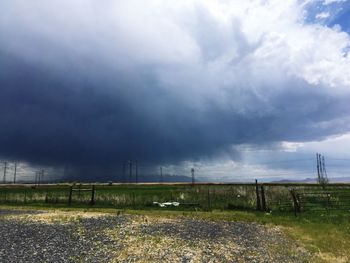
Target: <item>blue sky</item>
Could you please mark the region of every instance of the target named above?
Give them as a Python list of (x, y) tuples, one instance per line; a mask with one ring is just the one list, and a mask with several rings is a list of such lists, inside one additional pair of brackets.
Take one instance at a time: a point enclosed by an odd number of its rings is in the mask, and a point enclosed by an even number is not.
[(156, 173), (162, 165), (164, 173), (189, 175), (192, 166), (203, 180), (248, 181), (258, 178), (263, 180), (298, 179), (315, 176), (315, 155), (317, 151), (325, 156), (330, 177), (348, 176), (350, 169), (350, 155), (347, 151), (350, 146), (350, 59), (348, 53), (350, 49), (350, 1), (320, 0), (281, 0), (219, 1), (210, 0), (166, 1), (94, 1), (90, 0), (34, 1), (7, 0), (2, 2), (0, 13), (0, 121), (5, 128), (0, 130), (0, 158), (9, 162), (19, 161), (21, 174), (29, 179), (38, 167), (45, 167), (53, 175), (62, 176), (65, 167), (69, 167), (72, 175), (79, 179), (102, 180), (119, 178), (124, 164), (129, 160), (138, 160), (141, 174)]
[(327, 26), (332, 27), (336, 25), (339, 25), (343, 31), (349, 32), (350, 28), (350, 2), (346, 0), (344, 1), (311, 1), (307, 5), (307, 16), (306, 14), (307, 20), (311, 23), (320, 23)]

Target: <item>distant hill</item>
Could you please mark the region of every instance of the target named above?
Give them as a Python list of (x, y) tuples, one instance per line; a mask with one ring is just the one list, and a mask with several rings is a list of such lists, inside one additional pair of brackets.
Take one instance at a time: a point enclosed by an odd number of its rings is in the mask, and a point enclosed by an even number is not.
[[(180, 175), (164, 175), (163, 178), (163, 182), (190, 182), (192, 181), (191, 177)], [(149, 175), (145, 176), (139, 176), (139, 182), (160, 182), (160, 176), (158, 175)]]
[[(85, 173), (84, 175), (80, 174), (71, 174), (65, 178), (58, 178), (55, 182), (84, 182), (88, 183), (99, 182), (109, 182), (109, 181), (122, 183), (126, 183), (130, 181), (132, 183), (136, 182), (135, 173), (129, 180), (129, 175), (125, 174), (124, 176), (120, 174), (116, 175), (105, 173), (107, 174), (100, 174), (92, 172), (93, 173)], [(182, 175), (163, 174), (163, 182), (191, 182), (191, 177)], [(161, 182), (160, 174), (138, 174), (138, 182), (142, 183), (143, 182)], [(198, 181), (200, 180), (195, 180)]]
[(300, 180), (296, 180), (284, 179), (276, 181), (272, 181), (272, 183), (315, 183), (317, 182), (316, 179), (312, 178), (307, 178)]
[[(316, 178), (307, 178), (300, 180), (296, 180), (284, 179), (276, 181), (272, 181), (272, 183), (315, 183), (317, 182)], [(350, 183), (350, 177), (335, 177), (333, 178), (329, 178), (330, 183)]]
[(350, 183), (350, 177), (336, 177), (334, 178), (329, 178), (331, 183)]

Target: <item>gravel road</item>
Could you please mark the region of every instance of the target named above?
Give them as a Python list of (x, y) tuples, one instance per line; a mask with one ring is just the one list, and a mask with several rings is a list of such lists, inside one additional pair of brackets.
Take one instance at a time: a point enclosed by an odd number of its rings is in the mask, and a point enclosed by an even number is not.
[(234, 222), (215, 222), (185, 217), (173, 218), (127, 215), (111, 215), (77, 212), (44, 212), (0, 210), (0, 233), (2, 240), (0, 244), (0, 262), (134, 262), (306, 262), (310, 255), (307, 251), (287, 238), (279, 227), (268, 227), (252, 223)]

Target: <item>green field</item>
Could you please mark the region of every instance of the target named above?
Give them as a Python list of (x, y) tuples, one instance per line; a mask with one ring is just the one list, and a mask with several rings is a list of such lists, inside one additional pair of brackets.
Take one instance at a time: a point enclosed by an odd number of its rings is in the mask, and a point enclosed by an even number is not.
[[(188, 184), (116, 184), (112, 185), (102, 184), (94, 184), (94, 191), (93, 201), (95, 207), (108, 207), (120, 209), (160, 209), (208, 211), (213, 209), (226, 210), (254, 210), (257, 206), (256, 186), (252, 184), (198, 184), (194, 185)], [(265, 211), (282, 212), (294, 212), (294, 205), (291, 193), (292, 189), (297, 193), (301, 203), (303, 212), (322, 210), (328, 212), (345, 210), (343, 211), (348, 212), (350, 208), (350, 186), (346, 184), (328, 185), (325, 189), (315, 184), (262, 184), (258, 186), (260, 200), (264, 194)], [(0, 185), (0, 203), (5, 204), (39, 205), (46, 206), (64, 206), (68, 205), (82, 207), (91, 205), (92, 193), (92, 184), (72, 184), (30, 185)], [(159, 208), (154, 202), (180, 202), (178, 207)], [(70, 195), (70, 187), (74, 189)], [(260, 192), (263, 186), (264, 193)]]
[[(172, 217), (183, 216), (198, 217), (210, 220), (227, 220), (256, 222), (262, 224), (282, 226), (287, 235), (313, 253), (313, 262), (350, 262), (348, 251), (350, 251), (350, 213), (349, 206), (350, 186), (345, 184), (329, 185), (324, 189), (318, 185), (304, 184), (263, 184), (264, 188), (267, 207), (266, 211), (256, 211), (257, 205), (256, 189), (254, 184), (199, 184), (193, 186), (189, 184), (95, 184), (94, 205), (90, 204), (92, 191), (85, 191), (81, 189), (91, 189), (92, 185), (86, 184), (82, 185), (76, 184), (73, 187), (70, 206), (69, 199), (71, 184), (59, 184), (54, 185), (4, 185), (0, 187), (0, 201), (1, 207), (11, 208), (77, 210), (114, 213), (145, 214), (151, 216)], [(295, 213), (291, 189), (300, 194), (302, 208), (300, 212)], [(160, 207), (152, 202), (167, 202), (176, 201), (181, 204), (177, 207)]]

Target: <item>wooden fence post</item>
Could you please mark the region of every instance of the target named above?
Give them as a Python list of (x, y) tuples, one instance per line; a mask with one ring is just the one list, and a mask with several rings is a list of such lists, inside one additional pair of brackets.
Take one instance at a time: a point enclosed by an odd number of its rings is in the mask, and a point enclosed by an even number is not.
[(259, 212), (261, 209), (261, 204), (259, 191), (257, 179), (255, 180), (256, 196), (256, 208)]
[(262, 209), (263, 211), (267, 211), (266, 200), (265, 195), (264, 186), (261, 186), (261, 193)]
[(296, 194), (294, 190), (295, 189), (291, 189), (290, 192), (292, 196), (293, 199), (294, 209), (295, 216), (297, 216), (297, 212), (299, 212), (299, 214), (301, 210), (300, 209), (300, 205)]
[(72, 198), (73, 186), (70, 186), (69, 195), (68, 203), (70, 206), (72, 202)]
[(327, 211), (328, 217), (330, 214), (331, 205), (330, 198), (330, 193), (327, 193)]
[(210, 196), (210, 190), (208, 186), (207, 196), (208, 208), (209, 211), (211, 209)]
[(92, 189), (91, 192), (92, 190), (91, 196), (91, 200), (90, 204), (93, 205), (95, 204), (95, 187), (96, 186), (92, 185)]

